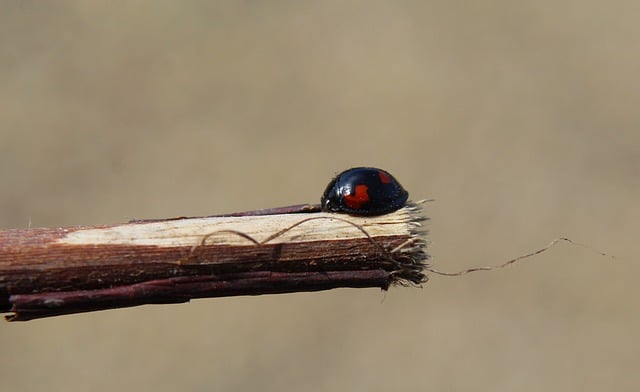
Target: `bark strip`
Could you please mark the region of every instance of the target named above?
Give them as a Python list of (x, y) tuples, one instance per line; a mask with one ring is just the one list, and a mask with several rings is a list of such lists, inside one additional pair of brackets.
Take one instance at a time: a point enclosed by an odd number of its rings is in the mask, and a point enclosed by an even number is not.
[(376, 217), (358, 217), (318, 212), (257, 215), (231, 214), (227, 216), (138, 221), (117, 225), (47, 229), (28, 229), (0, 231), (0, 311), (12, 322), (59, 315), (149, 304), (188, 302), (191, 298), (270, 294), (326, 290), (341, 287), (361, 288), (378, 287), (385, 290), (393, 284), (418, 285), (427, 280), (424, 271), (426, 259), (424, 233), (419, 230), (422, 217), (418, 206), (412, 204), (393, 213)]

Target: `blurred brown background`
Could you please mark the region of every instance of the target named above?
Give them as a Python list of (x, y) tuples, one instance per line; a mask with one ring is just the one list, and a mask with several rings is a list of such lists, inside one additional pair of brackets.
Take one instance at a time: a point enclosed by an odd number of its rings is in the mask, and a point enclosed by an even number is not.
[(509, 269), (454, 278), (433, 276), (423, 289), (341, 290), (320, 293), (199, 300), (184, 305), (150, 306), (19, 323), (0, 323), (0, 380), (13, 390), (146, 390), (381, 391), (398, 390), (575, 391), (635, 390), (640, 382), (639, 248), (640, 194), (640, 8), (637, 1), (405, 2), (190, 1), (82, 2), (1, 1), (0, 10), (0, 229), (112, 223), (133, 219), (210, 214), (316, 201), (333, 174), (354, 165), (375, 165), (391, 171), (416, 199), (435, 198), (427, 207), (433, 265), (447, 271), (499, 262), (542, 246), (560, 234), (617, 255), (616, 261), (565, 244)]

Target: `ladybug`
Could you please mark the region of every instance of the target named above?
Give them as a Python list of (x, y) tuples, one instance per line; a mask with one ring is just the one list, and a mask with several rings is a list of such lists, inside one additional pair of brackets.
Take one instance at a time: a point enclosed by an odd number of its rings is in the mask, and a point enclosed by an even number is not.
[(392, 212), (404, 206), (408, 198), (408, 193), (391, 174), (381, 169), (368, 167), (357, 167), (345, 171), (339, 174), (330, 182), (321, 198), (321, 210), (327, 212), (340, 212), (355, 215), (363, 215), (367, 216), (380, 215)]

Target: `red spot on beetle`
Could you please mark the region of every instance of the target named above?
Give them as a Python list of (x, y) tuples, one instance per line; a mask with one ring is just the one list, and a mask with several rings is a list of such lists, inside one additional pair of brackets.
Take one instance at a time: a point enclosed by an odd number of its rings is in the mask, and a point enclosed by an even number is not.
[(378, 175), (380, 179), (383, 184), (388, 184), (392, 182), (392, 181), (389, 175), (383, 171), (379, 170), (381, 171), (378, 171)]
[(368, 185), (356, 185), (355, 190), (353, 194), (344, 195), (344, 201), (348, 208), (357, 209), (361, 208), (362, 204), (368, 203), (370, 199), (368, 193)]

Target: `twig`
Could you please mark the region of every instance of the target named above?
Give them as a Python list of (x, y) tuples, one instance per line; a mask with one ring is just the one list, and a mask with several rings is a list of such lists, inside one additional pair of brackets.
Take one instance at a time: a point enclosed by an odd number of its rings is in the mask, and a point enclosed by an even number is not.
[(419, 229), (422, 218), (416, 205), (411, 204), (393, 213), (376, 217), (358, 217), (317, 212), (306, 207), (299, 209), (300, 213), (279, 213), (275, 210), (225, 216), (139, 221), (118, 225), (51, 229), (45, 228), (0, 231), (0, 313), (12, 312), (6, 318), (12, 322), (59, 315), (149, 304), (186, 302), (193, 298), (283, 293), (326, 290), (341, 287), (378, 287), (385, 290), (394, 283), (418, 285), (425, 281), (425, 242)]

